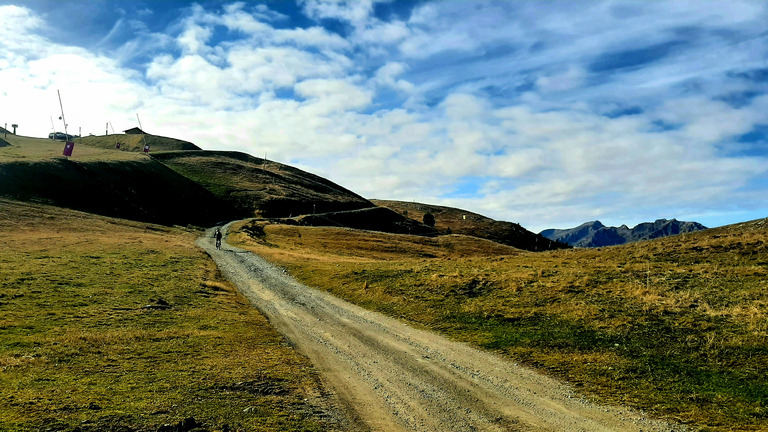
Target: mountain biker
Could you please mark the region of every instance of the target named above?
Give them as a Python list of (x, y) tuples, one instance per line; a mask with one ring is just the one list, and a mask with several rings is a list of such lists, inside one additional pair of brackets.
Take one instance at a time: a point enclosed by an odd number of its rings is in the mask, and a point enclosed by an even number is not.
[(216, 240), (216, 249), (221, 249), (221, 246), (222, 234), (219, 228), (217, 228), (215, 232), (214, 236)]

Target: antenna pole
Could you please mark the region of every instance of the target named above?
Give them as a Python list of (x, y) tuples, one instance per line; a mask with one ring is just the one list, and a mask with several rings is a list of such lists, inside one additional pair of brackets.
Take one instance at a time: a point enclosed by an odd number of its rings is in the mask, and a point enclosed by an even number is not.
[(64, 114), (62, 101), (61, 100), (60, 92), (61, 91), (57, 90), (58, 97), (59, 99), (62, 116), (62, 120), (64, 124), (65, 134), (65, 141), (68, 140), (68, 136), (67, 125)]
[(110, 129), (111, 127), (113, 135), (115, 135), (115, 148), (118, 148), (118, 139), (116, 135), (113, 127), (111, 123), (111, 121), (110, 121), (107, 123), (109, 127)]
[(142, 127), (139, 117), (138, 113), (136, 113), (137, 120), (140, 128), (142, 132), (142, 141), (144, 145), (145, 154), (146, 153), (148, 154), (147, 150), (147, 146), (145, 138), (145, 134)]
[(72, 155), (74, 144), (74, 140), (70, 142), (70, 138), (68, 134), (67, 122), (66, 122), (63, 109), (63, 105), (61, 99), (60, 92), (58, 89), (57, 92), (60, 104), (61, 112), (62, 113), (61, 118), (64, 124), (65, 134), (65, 145), (63, 155), (68, 158)]

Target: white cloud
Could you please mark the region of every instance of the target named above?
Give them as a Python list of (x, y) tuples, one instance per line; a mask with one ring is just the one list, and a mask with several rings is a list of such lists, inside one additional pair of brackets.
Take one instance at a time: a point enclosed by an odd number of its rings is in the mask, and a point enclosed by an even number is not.
[(202, 52), (207, 46), (206, 42), (210, 39), (212, 32), (210, 28), (198, 26), (189, 26), (177, 39), (178, 46), (187, 54), (197, 54)]
[[(711, 3), (706, 9), (692, 3), (646, 2), (549, 2), (545, 8), (540, 2), (425, 2), (416, 4), (410, 18), (384, 20), (374, 17), (374, 2), (307, 2), (302, 7), (314, 24), (304, 28), (290, 27), (290, 18), (270, 11), (268, 5), (228, 4), (216, 10), (194, 5), (164, 33), (153, 33), (138, 20), (132, 28), (138, 33), (117, 51), (99, 54), (41, 37), (42, 19), (26, 8), (0, 6), (1, 31), (0, 82), (13, 84), (4, 87), (3, 118), (22, 117), (21, 130), (50, 131), (50, 115), (58, 113), (55, 89), (62, 89), (69, 124), (99, 134), (109, 120), (120, 130), (134, 126), (136, 111), (149, 132), (190, 140), (205, 148), (239, 150), (304, 167), (368, 197), (418, 200), (461, 207), (531, 227), (561, 226), (599, 217), (673, 217), (740, 207), (765, 190), (751, 190), (746, 186), (766, 179), (765, 157), (738, 156), (737, 137), (768, 121), (768, 97), (749, 94), (768, 91), (765, 85), (737, 74), (764, 67), (766, 6), (757, 2)], [(338, 34), (322, 26), (329, 18), (348, 26)], [(728, 103), (726, 93), (747, 94), (737, 103)], [(602, 70), (595, 63), (599, 60), (619, 66)], [(647, 56), (636, 63), (630, 57), (638, 51)], [(141, 56), (147, 64), (129, 62)]]
[(286, 18), (282, 15), (271, 11), (264, 5), (257, 5), (255, 11), (247, 12), (244, 9), (246, 4), (242, 2), (237, 2), (224, 5), (224, 14), (218, 16), (208, 13), (201, 9), (196, 9), (198, 15), (206, 17), (206, 21), (213, 23), (219, 23), (231, 30), (236, 30), (246, 34), (257, 35), (270, 30), (271, 26), (261, 21), (272, 21)]
[[(679, 131), (673, 134), (650, 132), (651, 117), (637, 116), (608, 119), (602, 116), (578, 111), (536, 112), (524, 107), (493, 109), (484, 101), (464, 95), (452, 95), (447, 100), (443, 117), (429, 119), (427, 132), (418, 143), (400, 141), (404, 135), (397, 132), (420, 124), (422, 120), (414, 116), (399, 117), (397, 126), (383, 127), (383, 117), (378, 118), (377, 135), (367, 134), (377, 144), (344, 159), (337, 167), (341, 172), (336, 174), (341, 180), (365, 174), (372, 179), (357, 190), (367, 196), (375, 196), (384, 183), (397, 198), (429, 197), (430, 202), (459, 205), (542, 229), (563, 219), (565, 208), (594, 217), (620, 214), (630, 207), (653, 216), (653, 209), (667, 208), (676, 211), (727, 202), (755, 176), (765, 175), (765, 165), (754, 158), (725, 158), (718, 154), (712, 142), (699, 140), (694, 132)], [(483, 195), (475, 199), (438, 197), (450, 189), (454, 181), (462, 176), (492, 177), (479, 188)], [(371, 154), (387, 154), (379, 169), (370, 160)]]
[(477, 45), (468, 34), (459, 32), (446, 32), (436, 35), (430, 32), (421, 30), (415, 30), (413, 35), (401, 43), (400, 50), (405, 57), (421, 59), (433, 56), (446, 51), (458, 51), (468, 52), (477, 48)]
[[(42, 56), (50, 52), (44, 45), (45, 40), (41, 37), (33, 33), (44, 26), (44, 20), (34, 14), (29, 10), (22, 7), (11, 5), (0, 6), (0, 20), (3, 24), (0, 28), (0, 39), (2, 42), (3, 49), (0, 53), (0, 56), (7, 58), (15, 53), (26, 55), (37, 55)], [(36, 51), (43, 48), (41, 53)]]
[(400, 62), (389, 62), (377, 70), (373, 77), (373, 81), (380, 86), (388, 87), (407, 94), (412, 94), (416, 87), (410, 82), (406, 80), (397, 78), (407, 70), (407, 65)]
[(587, 73), (581, 68), (577, 66), (571, 66), (569, 69), (563, 72), (552, 75), (539, 77), (536, 81), (537, 87), (544, 93), (564, 91), (582, 87)]
[(372, 99), (372, 95), (370, 91), (363, 89), (345, 80), (331, 79), (313, 79), (303, 81), (295, 85), (294, 89), (297, 95), (309, 99), (308, 103), (304, 104), (303, 110), (313, 116), (324, 116), (332, 113), (363, 109), (371, 104)]
[(373, 10), (374, 0), (331, 1), (315, 0), (308, 0), (303, 2), (305, 13), (309, 16), (316, 19), (326, 19), (331, 18), (345, 21), (356, 27), (364, 27), (370, 17)]
[(375, 20), (364, 27), (355, 29), (357, 30), (353, 37), (356, 42), (361, 44), (382, 45), (391, 45), (396, 44), (410, 36), (411, 31), (405, 23), (399, 21), (395, 22), (383, 22)]
[(404, 57), (422, 59), (451, 51), (477, 54), (496, 44), (517, 44), (519, 38), (523, 36), (523, 31), (516, 21), (509, 19), (509, 9), (516, 6), (511, 2), (472, 1), (474, 2), (465, 2), (424, 3), (415, 9), (408, 22), (412, 28), (412, 35), (399, 45)]
[(292, 43), (300, 46), (309, 47), (316, 47), (333, 50), (346, 50), (350, 48), (350, 43), (336, 34), (330, 32), (320, 27), (313, 27), (305, 29), (280, 29), (274, 30), (272, 37), (275, 43), (281, 44), (284, 43)]
[(723, 102), (711, 100), (700, 96), (667, 101), (657, 112), (659, 118), (669, 123), (683, 125), (685, 137), (695, 142), (716, 143), (749, 132), (755, 124), (767, 120), (765, 113), (758, 110), (753, 110), (751, 106), (741, 109), (734, 108)]
[(488, 104), (480, 98), (469, 94), (454, 93), (447, 96), (440, 105), (444, 110), (447, 117), (456, 120), (474, 117), (478, 117), (484, 115), (488, 109)]
[[(487, 174), (491, 176), (502, 178), (520, 178), (543, 170), (548, 168), (550, 160), (545, 149), (533, 147), (521, 147), (503, 154), (498, 155), (490, 160)], [(503, 185), (497, 181), (486, 185), (485, 194), (495, 193)]]

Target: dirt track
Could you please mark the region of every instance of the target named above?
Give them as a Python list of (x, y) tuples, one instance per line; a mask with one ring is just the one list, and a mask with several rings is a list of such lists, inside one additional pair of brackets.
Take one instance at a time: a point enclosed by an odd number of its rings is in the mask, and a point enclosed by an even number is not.
[(452, 341), (432, 333), (412, 328), (398, 321), (353, 305), (320, 291), (301, 285), (280, 269), (251, 253), (225, 244), (216, 251), (210, 230), (197, 243), (212, 256), (225, 276), (234, 283), (249, 300), (268, 317), (272, 324), (312, 361), (321, 373), (324, 383), (337, 397), (353, 418), (356, 430), (399, 431), (681, 431), (686, 429), (646, 418), (640, 413), (626, 408), (599, 406), (578, 397), (568, 386), (504, 359)]

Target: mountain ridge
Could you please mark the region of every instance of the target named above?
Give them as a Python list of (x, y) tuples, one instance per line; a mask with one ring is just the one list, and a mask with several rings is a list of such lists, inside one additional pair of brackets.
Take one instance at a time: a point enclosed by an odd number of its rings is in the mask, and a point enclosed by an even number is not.
[(651, 222), (643, 222), (630, 229), (626, 224), (618, 227), (606, 226), (597, 220), (586, 222), (576, 227), (567, 229), (546, 229), (540, 232), (541, 235), (551, 240), (563, 242), (575, 247), (601, 247), (618, 245), (643, 240), (647, 240), (707, 229), (704, 225), (697, 222), (678, 221), (677, 219), (662, 219)]

